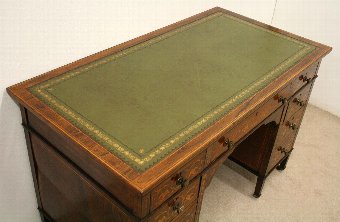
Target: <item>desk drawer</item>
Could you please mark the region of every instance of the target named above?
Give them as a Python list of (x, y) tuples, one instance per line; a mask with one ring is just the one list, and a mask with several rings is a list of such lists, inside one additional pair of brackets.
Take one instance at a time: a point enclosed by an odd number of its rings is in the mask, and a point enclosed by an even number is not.
[(197, 178), (184, 189), (179, 193), (166, 202), (157, 209), (147, 221), (150, 222), (166, 222), (171, 221), (174, 219), (178, 220), (177, 219), (183, 216), (183, 214), (187, 212), (190, 208), (193, 205), (197, 202), (197, 198), (199, 189), (199, 182), (200, 182), (199, 178)]
[(312, 84), (312, 82), (305, 86), (299, 91), (290, 99), (289, 104), (286, 115), (286, 119), (290, 117), (299, 110), (307, 105), (308, 100)]
[(204, 166), (206, 155), (205, 157), (205, 152), (203, 152), (197, 156), (187, 164), (181, 169), (175, 173), (157, 187), (151, 192), (151, 211), (159, 206), (176, 192), (187, 185), (190, 180), (192, 179), (202, 171)]
[(283, 158), (292, 150), (298, 130), (301, 124), (305, 109), (301, 109), (294, 114), (294, 115), (289, 118), (286, 118), (283, 123), (281, 123), (277, 136), (276, 141), (273, 148), (270, 159), (269, 164), (267, 170), (267, 174), (271, 169), (276, 166), (279, 161)]
[[(236, 126), (224, 134), (218, 141), (214, 142), (212, 146), (208, 148), (208, 153), (209, 163), (214, 160), (224, 152), (228, 151), (228, 152), (232, 153), (233, 149), (233, 144), (241, 140), (245, 136), (249, 133), (269, 116), (283, 104), (277, 100), (276, 96), (268, 101), (259, 108), (254, 112), (247, 117), (236, 124)], [(281, 112), (279, 118), (281, 118), (282, 110), (281, 108)]]
[(311, 82), (316, 75), (318, 68), (319, 62), (317, 62), (302, 72), (301, 73), (301, 74), (294, 79), (283, 89), (277, 94), (277, 98), (280, 98), (288, 100), (291, 97), (300, 89), (305, 85)]

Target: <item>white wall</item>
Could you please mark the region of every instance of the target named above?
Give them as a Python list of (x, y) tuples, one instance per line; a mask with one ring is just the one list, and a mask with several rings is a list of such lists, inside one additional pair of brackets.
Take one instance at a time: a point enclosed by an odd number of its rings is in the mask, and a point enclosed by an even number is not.
[[(0, 2), (0, 140), (0, 221), (39, 221), (36, 203), (22, 127), (18, 108), (5, 92), (6, 87), (63, 65), (122, 42), (154, 30), (215, 6), (219, 6), (258, 20), (270, 24), (276, 0), (263, 0), (259, 1), (247, 0), (213, 1), (194, 0), (162, 1), (134, 1), (130, 0), (120, 1), (84, 1), (9, 0)], [(340, 43), (336, 38), (335, 33), (337, 19), (331, 19), (336, 16), (335, 6), (339, 6), (333, 1), (330, 7), (321, 7), (323, 1), (319, 0), (319, 5), (315, 5), (314, 12), (317, 8), (324, 13), (303, 14), (301, 21), (298, 12), (305, 10), (306, 2), (297, 3), (292, 1), (290, 5), (279, 0), (274, 19), (274, 24), (282, 28), (328, 44), (335, 47)], [(340, 115), (339, 107), (334, 107), (336, 102), (334, 94), (338, 95), (335, 86), (336, 70), (339, 66), (334, 59), (340, 56), (334, 52), (325, 60), (320, 71), (320, 77), (312, 96), (312, 102)], [(308, 22), (309, 17), (318, 23)], [(297, 24), (303, 24), (301, 30)], [(326, 96), (334, 100), (325, 100)], [(286, 20), (288, 13), (291, 20)], [(333, 93), (328, 91), (332, 87)], [(322, 30), (323, 34), (318, 34)]]
[(319, 77), (314, 86), (310, 100), (311, 103), (340, 117), (340, 1), (336, 0), (279, 0), (276, 7), (273, 23), (274, 26), (310, 39), (333, 47), (332, 51), (322, 62), (319, 71)]

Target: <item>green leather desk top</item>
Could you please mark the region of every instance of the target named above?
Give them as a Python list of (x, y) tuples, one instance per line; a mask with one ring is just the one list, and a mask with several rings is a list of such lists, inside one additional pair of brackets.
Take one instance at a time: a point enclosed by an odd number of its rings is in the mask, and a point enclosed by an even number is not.
[(313, 51), (316, 47), (263, 28), (223, 13), (219, 12), (166, 33), (143, 43), (129, 48), (43, 82), (30, 88), (32, 93), (100, 144), (119, 157), (136, 170), (143, 171), (155, 164), (172, 151), (178, 148), (227, 113), (236, 106), (263, 88), (285, 71)]

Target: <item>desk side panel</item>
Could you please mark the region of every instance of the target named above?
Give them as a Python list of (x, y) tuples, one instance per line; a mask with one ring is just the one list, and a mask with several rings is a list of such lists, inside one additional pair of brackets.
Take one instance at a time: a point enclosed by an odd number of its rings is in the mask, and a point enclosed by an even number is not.
[[(108, 193), (131, 212), (138, 217), (144, 217), (147, 212), (145, 208), (149, 205), (142, 206), (142, 196), (128, 184), (123, 182), (120, 178), (110, 172), (103, 164), (98, 162), (93, 158), (83, 149), (61, 134), (55, 131), (48, 125), (35, 116), (31, 112), (27, 111), (28, 121), (28, 127), (33, 133), (38, 135), (50, 144), (54, 149), (80, 169), (85, 174), (99, 185), (104, 190)], [(147, 196), (146, 199), (150, 197)]]
[(32, 144), (36, 159), (37, 167), (37, 177), (39, 189), (41, 196), (43, 210), (55, 221), (70, 221), (74, 222), (79, 221), (121, 221), (132, 222), (136, 219), (127, 212), (99, 188), (73, 167), (47, 144), (42, 141), (38, 136), (32, 134)]

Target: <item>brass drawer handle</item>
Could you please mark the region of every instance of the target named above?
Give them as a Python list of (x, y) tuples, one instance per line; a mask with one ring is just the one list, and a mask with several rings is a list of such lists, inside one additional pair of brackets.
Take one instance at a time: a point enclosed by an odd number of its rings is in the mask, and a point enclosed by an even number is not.
[(232, 149), (234, 146), (234, 142), (228, 138), (226, 139), (224, 136), (222, 137), (217, 141), (220, 143), (224, 146), (227, 146), (228, 149)]
[(285, 98), (281, 96), (278, 97), (278, 102), (281, 102), (282, 104), (286, 104), (288, 100)]
[(302, 107), (305, 106), (306, 103), (303, 101), (297, 98), (294, 98), (293, 102)]
[(227, 149), (232, 149), (234, 146), (234, 144), (232, 140), (228, 139), (227, 139), (223, 142), (223, 146), (227, 146), (229, 148)]
[(280, 146), (276, 149), (282, 153), (284, 153), (286, 155), (290, 152), (288, 151), (284, 148), (281, 146)]
[(303, 80), (301, 81), (309, 83), (312, 79), (313, 78), (309, 78), (305, 75), (301, 75), (299, 78), (299, 80)]
[(287, 121), (287, 126), (293, 130), (295, 130), (299, 127), (294, 123), (290, 123), (292, 122)]
[(176, 181), (176, 185), (180, 185), (182, 187), (180, 188), (186, 187), (189, 183), (189, 181), (182, 176), (180, 175), (178, 179)]
[(184, 209), (184, 205), (181, 204), (183, 203), (177, 202), (176, 201), (172, 208), (173, 210), (173, 211), (177, 212), (177, 214), (181, 213)]

